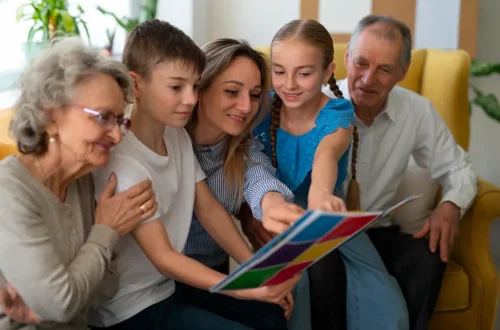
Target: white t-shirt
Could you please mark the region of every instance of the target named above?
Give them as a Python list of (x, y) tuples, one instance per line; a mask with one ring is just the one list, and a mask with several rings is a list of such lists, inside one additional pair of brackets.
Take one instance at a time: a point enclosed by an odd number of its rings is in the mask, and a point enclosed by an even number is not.
[[(168, 152), (168, 157), (158, 155), (145, 146), (130, 131), (121, 143), (112, 151), (108, 165), (98, 169), (92, 173), (94, 180), (97, 200), (104, 189), (110, 176), (114, 172), (118, 178), (117, 193), (125, 190), (145, 179), (151, 179), (158, 204), (157, 213), (145, 222), (161, 218), (164, 224), (174, 249), (181, 252), (186, 242), (192, 218), (196, 183), (206, 178), (194, 154), (190, 138), (184, 128), (176, 128), (166, 127), (164, 138)], [(120, 239), (116, 249), (116, 256), (112, 266), (119, 279), (118, 291), (112, 299), (102, 304), (98, 310), (92, 309), (89, 316), (89, 323), (94, 326), (110, 326), (126, 320), (148, 307), (171, 296), (174, 292), (174, 281), (160, 273), (146, 256), (130, 233)]]

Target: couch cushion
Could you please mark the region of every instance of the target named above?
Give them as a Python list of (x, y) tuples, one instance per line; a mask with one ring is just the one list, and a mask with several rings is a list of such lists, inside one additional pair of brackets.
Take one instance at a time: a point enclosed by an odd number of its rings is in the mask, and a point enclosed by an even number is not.
[(440, 312), (461, 310), (467, 308), (469, 305), (469, 280), (468, 276), (464, 270), (463, 267), (451, 261), (448, 264), (445, 272), (439, 297), (436, 305), (435, 310)]
[(405, 174), (399, 187), (396, 193), (394, 203), (401, 201), (410, 195), (422, 195), (422, 197), (407, 205), (396, 212), (393, 216), (393, 223), (399, 225), (402, 231), (406, 233), (413, 234), (417, 233), (423, 226), (425, 220), (431, 213), (435, 206), (436, 196), (439, 189), (439, 182), (431, 178), (429, 170), (421, 167), (417, 165), (411, 156)]

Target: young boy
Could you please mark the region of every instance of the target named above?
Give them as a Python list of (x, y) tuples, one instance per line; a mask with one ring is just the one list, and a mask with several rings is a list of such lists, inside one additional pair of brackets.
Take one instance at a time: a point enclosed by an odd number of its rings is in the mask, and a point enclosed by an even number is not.
[[(220, 282), (226, 275), (215, 271), (182, 254), (190, 226), (193, 209), (204, 227), (223, 249), (240, 263), (251, 257), (251, 252), (226, 210), (216, 201), (204, 180), (205, 176), (194, 155), (190, 138), (184, 128), (198, 99), (198, 81), (205, 65), (205, 57), (200, 48), (183, 32), (164, 21), (152, 20), (141, 24), (131, 32), (126, 43), (123, 59), (129, 70), (134, 82), (135, 102), (131, 113), (132, 129), (112, 153), (108, 165), (93, 173), (97, 197), (101, 192), (112, 172), (118, 177), (117, 191), (121, 191), (144, 179), (152, 180), (158, 206), (156, 214), (119, 241), (113, 266), (119, 279), (118, 290), (115, 295), (90, 312), (90, 324), (95, 327), (108, 327), (117, 329), (249, 329), (245, 325), (180, 301), (174, 294), (175, 289), (174, 280), (205, 290)], [(226, 292), (232, 297), (280, 304), (286, 311), (294, 305), (286, 303), (298, 277), (275, 286), (248, 290)], [(282, 310), (270, 330), (287, 328)], [(235, 303), (225, 306), (226, 310), (235, 307), (244, 308), (244, 301), (233, 299)], [(136, 205), (141, 209), (148, 209), (149, 205)]]

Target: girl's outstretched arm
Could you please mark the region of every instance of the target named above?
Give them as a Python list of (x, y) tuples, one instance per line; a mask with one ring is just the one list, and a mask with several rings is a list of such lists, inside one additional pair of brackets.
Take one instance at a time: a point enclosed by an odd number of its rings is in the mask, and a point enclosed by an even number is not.
[(346, 211), (346, 207), (343, 199), (333, 196), (338, 174), (338, 162), (343, 154), (347, 151), (350, 143), (353, 131), (353, 125), (348, 128), (339, 128), (334, 132), (324, 137), (317, 147), (314, 158), (312, 169), (312, 180), (308, 197), (308, 209), (322, 209), (330, 211)]

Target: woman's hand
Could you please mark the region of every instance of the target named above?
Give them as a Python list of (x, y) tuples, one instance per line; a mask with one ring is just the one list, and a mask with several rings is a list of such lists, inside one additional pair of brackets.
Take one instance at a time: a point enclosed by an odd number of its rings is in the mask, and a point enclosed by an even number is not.
[(263, 214), (262, 223), (264, 228), (269, 232), (275, 234), (279, 234), (286, 230), (286, 229), (302, 216), (305, 210), (298, 205), (286, 202), (275, 204), (267, 209), (263, 209)]
[(279, 284), (250, 289), (229, 291), (222, 291), (224, 293), (239, 299), (254, 300), (277, 304), (281, 306), (285, 311), (285, 316), (288, 319), (291, 314), (294, 304), (293, 297), (291, 293), (296, 284), (300, 279), (302, 275), (298, 274), (288, 280)]
[(333, 212), (347, 212), (347, 209), (344, 200), (332, 194), (325, 190), (318, 193), (310, 193), (308, 197), (308, 208), (314, 210), (321, 210)]
[(124, 236), (132, 230), (141, 222), (153, 216), (157, 208), (157, 204), (150, 180), (146, 180), (139, 183), (125, 191), (115, 195), (115, 191), (117, 183), (116, 175), (113, 172), (106, 187), (99, 198), (95, 216), (95, 223), (107, 225), (116, 231), (120, 236)]
[(9, 283), (6, 288), (0, 289), (0, 306), (3, 312), (10, 318), (19, 323), (28, 324), (39, 324), (42, 322), (29, 307), (25, 304), (23, 300), (18, 294), (14, 287)]

